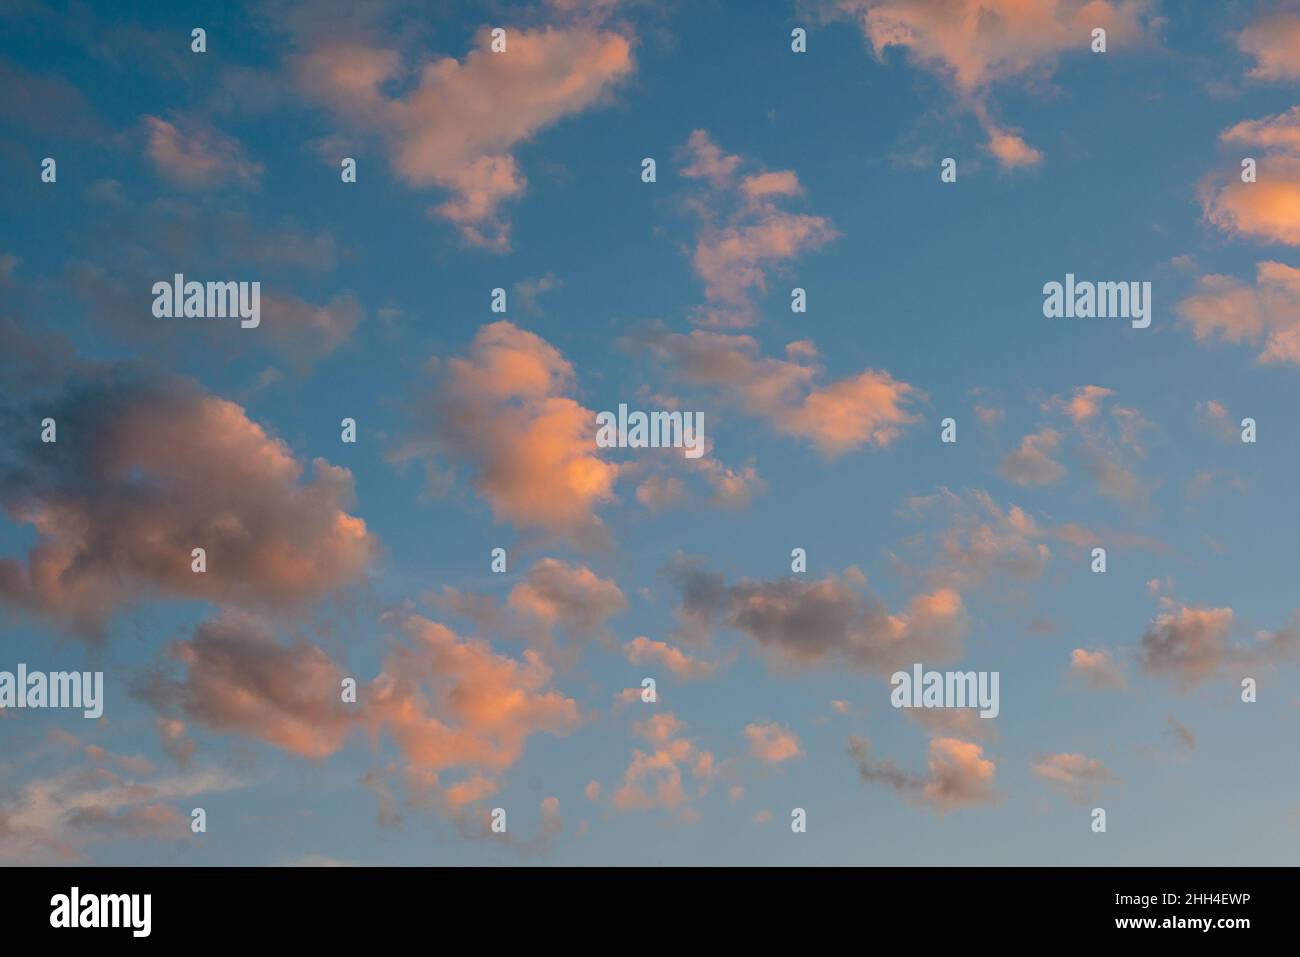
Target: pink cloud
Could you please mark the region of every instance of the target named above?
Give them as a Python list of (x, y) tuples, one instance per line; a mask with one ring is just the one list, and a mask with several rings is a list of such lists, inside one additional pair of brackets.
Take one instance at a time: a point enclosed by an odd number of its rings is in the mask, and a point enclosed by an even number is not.
[[(527, 184), (512, 150), (559, 120), (594, 106), (633, 71), (632, 44), (628, 37), (586, 21), (563, 27), (507, 28), (505, 53), (492, 53), (490, 31), (483, 29), (474, 48), (461, 60), (446, 56), (408, 65), (397, 50), (348, 39), (314, 45), (296, 59), (297, 82), (306, 95), (323, 103), (359, 135), (377, 135), (387, 147), (392, 168), (405, 182), (416, 187), (438, 186), (452, 195), (434, 211), (455, 224), (468, 242), (499, 251), (509, 248), (509, 225), (500, 217), (500, 205), (522, 194)], [(389, 86), (400, 80), (410, 87), (402, 96), (388, 93)]]
[(142, 120), (147, 137), (146, 154), (163, 177), (174, 184), (189, 189), (201, 189), (233, 183), (247, 187), (255, 187), (263, 172), (263, 166), (247, 159), (239, 141), (199, 121), (191, 119), (178, 119), (179, 126), (155, 116), (145, 116)]

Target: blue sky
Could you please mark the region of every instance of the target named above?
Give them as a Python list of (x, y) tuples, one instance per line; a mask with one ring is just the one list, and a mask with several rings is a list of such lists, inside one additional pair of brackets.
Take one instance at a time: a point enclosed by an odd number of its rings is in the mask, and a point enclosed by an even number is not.
[[(1190, 3), (1024, 3), (961, 1), (943, 18), (921, 0), (753, 4), (574, 3), (322, 6), (307, 18), (279, 4), (169, 7), (12, 3), (1, 5), (2, 365), (0, 668), (104, 670), (107, 718), (17, 709), (0, 719), (0, 861), (116, 864), (1286, 864), (1297, 819), (1294, 548), (1295, 323), (1300, 68), (1300, 19), (1293, 5), (1234, 3), (1211, 19)], [(861, 666), (852, 649), (883, 642), (890, 616), (905, 633), (896, 660), (1002, 675), (997, 720), (919, 719), (890, 708), (887, 667)], [(700, 468), (668, 449), (598, 450), (593, 413), (619, 406), (700, 410), (711, 446)], [(154, 318), (149, 289), (174, 275), (263, 283), (263, 324)], [(1069, 274), (1095, 281), (1151, 281), (1154, 321), (1044, 319), (1042, 286)], [(189, 531), (232, 524), (258, 573), (214, 562), (200, 583), (189, 577)], [(683, 567), (707, 572), (714, 612), (701, 634), (686, 627)], [(446, 660), (400, 657), (435, 626), (452, 629)], [(45, 542), (64, 574), (38, 589), (29, 552)], [(46, 409), (59, 409), (59, 458), (33, 442)], [(546, 415), (591, 424), (590, 432), (526, 432)], [(355, 706), (322, 699), (346, 675), (360, 686)], [(1260, 158), (1260, 182), (1235, 185), (1242, 156)], [(616, 700), (653, 675), (659, 701)], [(668, 653), (686, 654), (707, 677), (674, 674)], [(483, 830), (494, 807), (508, 811), (508, 837)], [(745, 193), (765, 174), (790, 172), (770, 194)], [(1089, 52), (1091, 26), (1108, 28), (1107, 52)], [(340, 181), (339, 156), (357, 158), (357, 183)], [(1279, 263), (1276, 296), (1255, 266)], [(790, 312), (791, 288), (807, 290), (808, 312)], [(507, 573), (490, 571), (492, 548), (508, 549)], [(505, 53), (490, 52), (492, 26), (508, 30)], [(344, 416), (359, 424), (356, 444), (339, 441)], [(206, 28), (207, 52), (190, 52), (192, 27)], [(1256, 419), (1258, 441), (1240, 442), (1241, 418)], [(419, 719), (384, 696), (394, 681)], [(1242, 677), (1258, 680), (1258, 701), (1241, 701)], [(194, 807), (207, 810), (207, 833), (189, 831)], [(944, 417), (957, 419), (957, 442), (939, 441)], [(791, 809), (807, 810), (807, 833), (791, 832)], [(1250, 120), (1256, 144), (1223, 134)], [(1096, 546), (1107, 548), (1106, 574), (1089, 570)], [(940, 181), (943, 158), (957, 159), (957, 182)], [(262, 459), (298, 463), (288, 478)], [(184, 726), (168, 748), (162, 721)]]

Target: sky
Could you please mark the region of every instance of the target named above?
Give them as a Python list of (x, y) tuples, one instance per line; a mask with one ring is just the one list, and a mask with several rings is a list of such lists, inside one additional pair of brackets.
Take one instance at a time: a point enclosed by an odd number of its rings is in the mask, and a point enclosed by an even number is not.
[[(103, 712), (10, 706), (0, 710), (0, 862), (11, 865), (1274, 865), (1295, 863), (1300, 821), (1296, 476), (1300, 343), (1300, 4), (1158, 0), (706, 0), (699, 2), (68, 4), (2, 0), (0, 50), (0, 672), (103, 672)], [(702, 416), (705, 453), (599, 444), (596, 414), (620, 408)], [(999, 675), (998, 710), (894, 707), (891, 675), (923, 669)], [(256, 319), (158, 315), (155, 286), (183, 281), (260, 283)], [(1048, 317), (1045, 286), (1066, 280), (1148, 288), (1147, 317)]]

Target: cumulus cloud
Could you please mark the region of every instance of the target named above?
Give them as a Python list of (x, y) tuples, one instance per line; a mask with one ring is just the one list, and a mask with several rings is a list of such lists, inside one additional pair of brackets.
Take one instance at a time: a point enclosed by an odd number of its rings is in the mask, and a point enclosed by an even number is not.
[(684, 335), (655, 328), (637, 339), (637, 344), (647, 347), (685, 383), (716, 390), (742, 413), (761, 416), (782, 434), (807, 440), (826, 456), (834, 457), (863, 446), (889, 447), (901, 436), (903, 428), (917, 420), (911, 405), (920, 396), (917, 389), (882, 370), (866, 370), (854, 376), (819, 385), (823, 370), (806, 348), (793, 349), (786, 360), (761, 355), (758, 342), (748, 335), (696, 330)]
[(1266, 81), (1282, 81), (1300, 78), (1300, 17), (1294, 13), (1280, 11), (1255, 20), (1236, 35), (1237, 48), (1242, 52), (1254, 58), (1256, 64), (1247, 72), (1250, 77)]
[(238, 733), (316, 760), (335, 753), (355, 726), (356, 711), (341, 700), (343, 674), (324, 651), (304, 640), (281, 643), (269, 625), (249, 615), (228, 611), (196, 627), (190, 639), (172, 644), (168, 653), (185, 668), (183, 681), (157, 675), (141, 690), (143, 696), (162, 708), (179, 708), (189, 719), (214, 730)]
[(556, 663), (567, 667), (574, 662), (583, 644), (594, 638), (609, 643), (608, 621), (626, 609), (626, 597), (613, 580), (601, 577), (581, 563), (568, 563), (551, 558), (541, 558), (524, 573), (502, 603), (489, 594), (462, 591), (445, 586), (439, 594), (426, 596), (435, 607), (470, 620), (479, 634), (525, 639)]
[(154, 840), (183, 841), (190, 838), (188, 815), (177, 809), (175, 802), (246, 787), (247, 782), (217, 769), (205, 768), (166, 774), (134, 773), (126, 777), (103, 767), (73, 768), (26, 781), (0, 802), (0, 860), (8, 864), (37, 865), (84, 863), (89, 859), (95, 845), (108, 842)]
[(667, 642), (657, 641), (644, 636), (638, 636), (623, 646), (624, 655), (630, 663), (641, 665), (659, 665), (666, 668), (676, 677), (683, 680), (701, 679), (711, 677), (717, 666), (713, 663), (692, 656)]
[(877, 57), (883, 59), (890, 48), (902, 48), (915, 64), (941, 77), (954, 91), (963, 105), (976, 115), (988, 136), (987, 147), (1004, 167), (1033, 166), (1042, 160), (1042, 154), (991, 118), (990, 95), (994, 85), (1015, 79), (1032, 85), (1049, 77), (1059, 57), (1068, 52), (1087, 53), (1093, 28), (1106, 28), (1108, 48), (1130, 44), (1141, 36), (1147, 4), (1144, 0), (945, 0), (831, 0), (829, 9), (857, 21)]
[(803, 756), (804, 752), (796, 734), (787, 728), (775, 722), (754, 722), (744, 727), (744, 735), (748, 741), (751, 755), (767, 763), (777, 764)]
[(1157, 616), (1141, 638), (1139, 664), (1148, 673), (1172, 677), (1184, 691), (1193, 688), (1208, 680), (1234, 653), (1231, 632), (1234, 617), (1232, 609), (1197, 606), (1180, 606), (1165, 599), (1166, 610)]
[(1196, 292), (1176, 305), (1177, 314), (1192, 327), (1193, 334), (1198, 341), (1218, 341), (1245, 344), (1259, 350), (1257, 358), (1260, 363), (1300, 364), (1300, 270), (1274, 261), (1257, 263), (1254, 285), (1229, 276), (1213, 274), (1198, 278)]
[(943, 486), (931, 495), (910, 497), (907, 501), (908, 511), (922, 518), (932, 513), (948, 514), (948, 523), (932, 536), (913, 539), (912, 543), (923, 548), (921, 556), (913, 561), (933, 587), (952, 587), (963, 591), (1006, 576), (1021, 581), (1037, 580), (1043, 574), (1052, 557), (1050, 541), (1061, 541), (1079, 550), (1089, 549), (1102, 540), (1110, 546), (1162, 550), (1164, 543), (1126, 530), (1103, 527), (1092, 528), (1075, 523), (1057, 524), (1037, 518), (1018, 505), (1000, 506), (986, 490), (965, 490), (958, 494)]
[(579, 724), (581, 716), (576, 702), (551, 686), (551, 671), (535, 649), (526, 649), (520, 660), (496, 653), (486, 641), (461, 638), (443, 625), (415, 614), (388, 614), (384, 619), (398, 627), (405, 639), (385, 659), (382, 672), (365, 690), (365, 723), (393, 737), (410, 769), (425, 773), (426, 784), (453, 787), (457, 782), (438, 782), (438, 775), (453, 769), (484, 779), (450, 794), (469, 802), (491, 792), (500, 774), (522, 757), (528, 738), (537, 733), (566, 734)]
[(885, 784), (909, 801), (943, 813), (964, 807), (995, 803), (998, 798), (994, 785), (996, 763), (984, 757), (981, 745), (951, 737), (938, 737), (930, 740), (927, 773), (919, 774), (898, 768), (891, 760), (872, 757), (870, 741), (856, 736), (849, 739), (849, 752), (857, 765), (860, 776), (865, 782)]
[(1116, 690), (1124, 688), (1126, 684), (1123, 674), (1109, 652), (1102, 650), (1091, 651), (1083, 648), (1075, 648), (1071, 653), (1071, 672), (1096, 689), (1107, 689)]
[(967, 623), (961, 596), (949, 587), (914, 596), (904, 611), (891, 614), (879, 599), (861, 589), (862, 575), (853, 568), (840, 575), (831, 573), (821, 580), (798, 578), (758, 581), (744, 579), (728, 586), (721, 575), (704, 570), (696, 561), (679, 557), (669, 571), (682, 597), (676, 611), (684, 638), (703, 642), (715, 626), (736, 630), (752, 638), (777, 667), (812, 667), (840, 663), (860, 671), (886, 675), (915, 661), (940, 662), (955, 658)]
[(1234, 238), (1266, 243), (1294, 246), (1300, 245), (1300, 108), (1293, 108), (1286, 113), (1238, 123), (1221, 134), (1220, 142), (1238, 149), (1247, 149), (1257, 158), (1257, 180), (1246, 184), (1235, 172), (1214, 174), (1201, 181), (1198, 192), (1205, 220)]
[[(480, 31), (474, 48), (462, 59), (443, 57), (412, 64), (395, 46), (338, 36), (315, 40), (293, 59), (299, 89), (334, 113), (354, 135), (377, 138), (385, 145), (392, 170), (411, 187), (440, 187), (451, 195), (432, 211), (454, 223), (468, 242), (499, 251), (509, 248), (509, 225), (500, 216), (500, 205), (523, 194), (527, 181), (513, 153), (517, 146), (564, 118), (581, 112), (604, 100), (615, 85), (633, 72), (632, 40), (588, 21), (565, 26), (508, 29), (506, 53), (492, 53), (490, 30)], [(391, 93), (396, 84), (406, 92)]]
[(263, 172), (263, 167), (247, 158), (239, 141), (197, 119), (173, 117), (174, 123), (155, 116), (144, 116), (142, 121), (147, 141), (145, 151), (158, 173), (173, 184), (188, 189), (201, 189), (230, 184), (252, 187), (257, 184)]
[(1001, 475), (1008, 480), (1022, 486), (1040, 486), (1053, 484), (1065, 478), (1066, 470), (1062, 465), (1051, 457), (1060, 445), (1061, 434), (1054, 429), (1044, 428), (1038, 432), (1025, 436), (1019, 448), (1007, 455), (1000, 466)]
[(1088, 803), (1094, 799), (1100, 787), (1116, 779), (1101, 761), (1079, 753), (1049, 754), (1036, 761), (1032, 768), (1034, 774), (1064, 790), (1071, 800), (1080, 803)]
[(551, 558), (543, 558), (530, 567), (523, 580), (512, 589), (507, 599), (507, 606), (521, 619), (542, 629), (544, 635), (548, 640), (556, 628), (561, 627), (573, 638), (585, 638), (602, 632), (608, 619), (626, 609), (626, 600), (620, 588), (612, 580), (600, 578), (590, 569), (580, 564), (570, 564)]
[(1069, 398), (1055, 396), (1046, 403), (1045, 407), (1061, 411), (1068, 415), (1076, 425), (1081, 425), (1096, 418), (1101, 411), (1104, 401), (1115, 394), (1112, 390), (1097, 385), (1084, 385), (1075, 389)]
[[(36, 409), (9, 402), (0, 407), (11, 441), (0, 450), (0, 505), (12, 521), (33, 527), (37, 538), (26, 559), (0, 558), (0, 598), (86, 634), (97, 634), (113, 609), (153, 592), (263, 608), (297, 608), (359, 578), (378, 547), (363, 521), (347, 513), (353, 498), (352, 474), (321, 459), (313, 461), (311, 480), (303, 482), (304, 467), (284, 442), (271, 436), (236, 404), (206, 393), (193, 381), (130, 364), (85, 367)], [(60, 441), (46, 445), (17, 422), (37, 422), (47, 416), (56, 420)], [(191, 571), (191, 549), (205, 548), (207, 572)]]
[(543, 339), (505, 320), (480, 327), (466, 356), (447, 360), (432, 391), (421, 397), (415, 410), (417, 428), (395, 455), (398, 460), (418, 458), (469, 465), (475, 490), (488, 501), (495, 518), (588, 547), (603, 545), (608, 536), (594, 508), (612, 499), (619, 466), (602, 458), (594, 440), (596, 415), (569, 396), (575, 384), (575, 370), (557, 349)]
[(706, 181), (714, 191), (691, 204), (702, 220), (692, 255), (693, 268), (704, 283), (708, 306), (695, 318), (706, 325), (718, 327), (745, 327), (756, 322), (754, 297), (766, 292), (769, 272), (790, 262), (806, 251), (817, 249), (838, 235), (828, 218), (783, 210), (777, 202), (801, 195), (803, 190), (794, 171), (760, 172), (740, 177), (739, 170), (744, 161), (740, 157), (725, 155), (705, 130), (694, 130), (682, 150), (682, 176)]
[[(694, 816), (688, 803), (706, 791), (714, 774), (713, 754), (682, 734), (686, 726), (672, 712), (663, 712), (634, 725), (633, 732), (651, 745), (647, 751), (636, 748), (620, 785), (611, 796), (611, 804), (618, 810), (645, 810), (658, 808), (676, 812), (690, 819)], [(693, 790), (687, 788), (688, 777)]]

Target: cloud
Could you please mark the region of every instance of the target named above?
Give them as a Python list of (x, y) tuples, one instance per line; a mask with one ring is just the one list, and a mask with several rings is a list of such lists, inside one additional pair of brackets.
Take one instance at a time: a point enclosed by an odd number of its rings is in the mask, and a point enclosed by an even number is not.
[(1195, 752), (1198, 747), (1196, 736), (1192, 730), (1180, 722), (1170, 714), (1167, 718), (1167, 733), (1177, 746), (1183, 750)]
[(155, 676), (141, 691), (142, 696), (163, 708), (178, 707), (188, 718), (216, 731), (234, 732), (316, 760), (335, 753), (356, 724), (355, 706), (342, 702), (342, 673), (322, 650), (301, 639), (285, 645), (278, 641), (272, 628), (250, 615), (229, 611), (199, 625), (190, 639), (172, 644), (168, 654), (184, 666), (184, 680)]
[[(327, 107), (358, 137), (376, 137), (385, 145), (392, 170), (406, 183), (417, 188), (437, 186), (451, 195), (432, 211), (454, 223), (468, 242), (502, 252), (509, 247), (509, 225), (500, 216), (500, 205), (523, 194), (527, 182), (512, 152), (517, 146), (562, 119), (600, 103), (615, 85), (633, 72), (632, 41), (619, 33), (580, 22), (564, 27), (508, 28), (505, 53), (492, 53), (490, 31), (480, 31), (474, 48), (461, 60), (446, 56), (415, 64), (405, 62), (399, 49), (343, 37), (316, 40), (293, 59), (296, 80), (305, 95)], [(406, 89), (401, 95), (390, 92), (396, 84)]]
[(1293, 13), (1279, 12), (1263, 17), (1250, 24), (1236, 35), (1237, 48), (1242, 52), (1254, 58), (1256, 62), (1247, 75), (1255, 79), (1267, 81), (1282, 81), (1300, 78), (1300, 17)]
[(1041, 486), (1053, 484), (1062, 480), (1066, 473), (1065, 468), (1051, 457), (1060, 444), (1061, 434), (1054, 429), (1044, 428), (1038, 432), (1025, 436), (1019, 448), (1006, 456), (1000, 467), (1001, 474), (1009, 481), (1022, 486)]
[(1108, 652), (1103, 650), (1091, 651), (1081, 648), (1076, 648), (1071, 653), (1071, 672), (1084, 680), (1087, 684), (1096, 689), (1107, 689), (1116, 690), (1124, 688), (1126, 684), (1123, 674)]
[(472, 468), (474, 489), (489, 502), (495, 519), (529, 527), (587, 548), (605, 544), (606, 531), (593, 509), (612, 499), (619, 466), (600, 457), (595, 441), (595, 414), (567, 395), (574, 388), (575, 369), (549, 342), (504, 320), (480, 327), (466, 357), (448, 359), (432, 392), (421, 398), (416, 409), (417, 429), (394, 456), (399, 460), (422, 458), (466, 463)]
[(262, 323), (270, 340), (285, 354), (300, 364), (309, 363), (328, 355), (349, 341), (363, 317), (363, 311), (353, 295), (338, 295), (327, 304), (318, 306), (295, 297), (269, 293), (261, 299)]
[(782, 210), (776, 202), (803, 194), (794, 171), (761, 172), (739, 178), (740, 157), (724, 155), (705, 130), (694, 130), (682, 150), (682, 176), (708, 181), (714, 192), (691, 203), (702, 221), (692, 255), (693, 268), (705, 284), (707, 306), (696, 318), (703, 324), (716, 327), (745, 327), (756, 323), (754, 296), (766, 293), (769, 271), (778, 269), (804, 252), (818, 248), (838, 236), (828, 218)]
[[(536, 650), (526, 649), (519, 660), (494, 652), (486, 641), (461, 638), (445, 626), (417, 615), (388, 613), (383, 620), (396, 626), (406, 638), (385, 659), (382, 672), (364, 691), (366, 724), (393, 737), (409, 768), (432, 774), (431, 783), (436, 783), (438, 774), (451, 769), (468, 769), (494, 785), (499, 775), (522, 757), (528, 738), (537, 733), (565, 734), (577, 727), (582, 717), (575, 701), (551, 687), (551, 672)], [(453, 796), (474, 799), (489, 792), (485, 783), (462, 784)]]
[(1087, 803), (1093, 800), (1100, 786), (1115, 781), (1114, 775), (1098, 760), (1078, 753), (1049, 754), (1038, 760), (1032, 767), (1033, 773), (1065, 791), (1071, 800), (1080, 803)]
[(1074, 523), (1056, 524), (1036, 518), (1018, 505), (1000, 506), (986, 490), (965, 490), (959, 494), (941, 486), (933, 495), (909, 497), (906, 510), (922, 517), (937, 509), (951, 515), (950, 523), (932, 536), (912, 538), (912, 543), (925, 547), (924, 554), (907, 565), (919, 569), (932, 587), (949, 587), (964, 590), (985, 584), (997, 576), (1008, 576), (1025, 582), (1041, 578), (1053, 554), (1048, 542), (1058, 540), (1083, 551), (1103, 541), (1111, 548), (1127, 547), (1163, 550), (1164, 543), (1129, 531), (1103, 527), (1091, 528)]
[(248, 188), (256, 186), (263, 172), (263, 167), (247, 158), (239, 141), (197, 119), (174, 117), (176, 124), (155, 116), (143, 116), (142, 121), (147, 139), (145, 152), (159, 174), (174, 185), (187, 189), (203, 189), (232, 184)]
[[(479, 633), (526, 639), (549, 655), (556, 652), (556, 632), (562, 632), (568, 640), (567, 652), (575, 652), (581, 643), (594, 638), (609, 639), (608, 620), (626, 609), (626, 598), (615, 582), (601, 577), (581, 563), (571, 564), (551, 558), (542, 558), (533, 564), (510, 591), (503, 603), (488, 594), (462, 591), (446, 586), (438, 594), (425, 596), (429, 602), (440, 609), (470, 620)], [(573, 655), (568, 654), (564, 663), (571, 663)]]
[(624, 655), (630, 663), (641, 665), (652, 665), (657, 663), (668, 669), (671, 674), (683, 680), (705, 679), (712, 676), (717, 667), (714, 663), (695, 658), (678, 648), (665, 642), (653, 640), (643, 636), (638, 636), (623, 646)]
[(160, 718), (156, 719), (156, 727), (164, 749), (167, 754), (179, 764), (183, 766), (189, 764), (197, 750), (197, 744), (187, 736), (185, 722), (172, 718)]
[(1239, 123), (1220, 134), (1221, 142), (1237, 149), (1264, 150), (1264, 156), (1257, 156), (1257, 180), (1247, 183), (1235, 174), (1220, 173), (1209, 176), (1199, 185), (1198, 194), (1205, 220), (1234, 238), (1292, 246), (1300, 244), (1300, 107), (1285, 113)]
[[(304, 467), (284, 442), (271, 436), (236, 404), (206, 393), (193, 381), (135, 365), (121, 363), (85, 367), (34, 408), (10, 404), (0, 406), (0, 416), (12, 423), (55, 419), (59, 441), (45, 445), (28, 429), (7, 429), (12, 441), (0, 450), (0, 505), (12, 521), (33, 527), (37, 538), (25, 561), (0, 558), (0, 598), (85, 634), (98, 634), (106, 617), (117, 607), (154, 592), (263, 608), (296, 609), (358, 579), (378, 549), (363, 520), (346, 513), (354, 494), (350, 471), (316, 458), (311, 479), (303, 483)], [(206, 573), (191, 571), (191, 549), (206, 549)]]
[(1094, 27), (1106, 28), (1108, 49), (1139, 39), (1147, 6), (1144, 0), (945, 0), (832, 0), (829, 9), (857, 21), (877, 57), (883, 60), (890, 47), (903, 48), (914, 63), (942, 78), (953, 89), (963, 106), (975, 113), (988, 137), (988, 148), (1004, 167), (1032, 166), (1042, 161), (1041, 153), (991, 119), (990, 94), (993, 86), (1016, 78), (1033, 85), (1049, 76), (1062, 53), (1087, 53)]
[(1233, 237), (1257, 242), (1295, 246), (1300, 245), (1300, 156), (1277, 156), (1261, 158), (1259, 179), (1252, 183), (1242, 183), (1238, 178), (1208, 180), (1200, 189), (1200, 200), (1206, 221)]
[(1019, 135), (1007, 129), (990, 125), (987, 129), (988, 139), (987, 148), (1003, 168), (1010, 169), (1035, 166), (1042, 163), (1044, 156), (1041, 151), (1031, 146)]
[(870, 742), (857, 736), (849, 738), (849, 753), (854, 759), (863, 780), (869, 783), (882, 783), (892, 788), (909, 801), (943, 813), (965, 807), (994, 803), (999, 798), (994, 788), (995, 762), (984, 757), (981, 745), (951, 737), (937, 737), (930, 740), (927, 774), (919, 775), (898, 768), (890, 760), (879, 760), (872, 757)]
[(1265, 261), (1257, 264), (1254, 285), (1223, 275), (1205, 275), (1198, 279), (1196, 292), (1176, 305), (1175, 309), (1181, 319), (1190, 324), (1197, 341), (1217, 340), (1245, 344), (1261, 350), (1257, 356), (1258, 362), (1300, 364), (1300, 270), (1277, 262)]
[(778, 764), (794, 758), (802, 757), (804, 752), (795, 733), (775, 722), (755, 722), (744, 727), (744, 733), (749, 743), (751, 755), (767, 763)]
[(822, 370), (805, 349), (795, 349), (787, 360), (760, 356), (758, 342), (750, 336), (695, 330), (689, 334), (671, 333), (656, 328), (634, 340), (671, 366), (674, 373), (688, 384), (717, 390), (741, 412), (762, 417), (780, 433), (807, 440), (828, 457), (835, 457), (865, 445), (881, 448), (894, 444), (904, 427), (918, 420), (910, 405), (920, 395), (915, 388), (884, 371), (870, 370), (819, 386)]
[(743, 580), (728, 586), (719, 574), (707, 572), (693, 559), (678, 558), (669, 572), (683, 598), (676, 610), (685, 639), (703, 642), (715, 625), (740, 631), (755, 641), (777, 667), (813, 667), (839, 663), (861, 671), (886, 675), (917, 660), (940, 662), (955, 658), (967, 623), (961, 597), (954, 589), (944, 588), (914, 596), (903, 613), (890, 613), (879, 599), (860, 590), (861, 575), (854, 569), (819, 580), (789, 578), (765, 581)]
[(1153, 621), (1141, 639), (1139, 647), (1140, 664), (1145, 673), (1174, 679), (1178, 691), (1185, 692), (1200, 686), (1221, 671), (1227, 671), (1238, 676), (1254, 669), (1274, 667), (1300, 659), (1300, 611), (1295, 612), (1284, 626), (1274, 631), (1258, 630), (1253, 640), (1244, 644), (1233, 641), (1231, 635), (1235, 620), (1233, 609), (1183, 605), (1168, 596), (1160, 598), (1164, 610)]
[(188, 814), (182, 815), (171, 802), (191, 799), (199, 795), (220, 793), (244, 787), (248, 783), (216, 769), (206, 768), (161, 775), (137, 774), (125, 778), (107, 768), (69, 768), (46, 777), (28, 780), (0, 805), (0, 862), (29, 865), (62, 864), (84, 862), (93, 845), (105, 842), (155, 840), (185, 841), (189, 839)]
[(549, 644), (557, 627), (562, 628), (571, 640), (583, 639), (605, 633), (606, 621), (626, 609), (626, 599), (620, 588), (611, 580), (601, 578), (584, 565), (574, 565), (550, 558), (543, 558), (530, 567), (523, 580), (510, 591), (506, 604), (539, 641)]
[(1057, 409), (1067, 414), (1077, 426), (1096, 418), (1102, 408), (1104, 400), (1115, 395), (1112, 390), (1094, 385), (1085, 385), (1076, 388), (1070, 398), (1054, 397), (1045, 404), (1045, 408)]
[[(633, 757), (623, 775), (622, 783), (611, 796), (611, 805), (620, 810), (647, 810), (656, 808), (679, 812), (689, 819), (693, 816), (688, 807), (689, 802), (705, 792), (714, 773), (713, 753), (702, 749), (692, 740), (680, 735), (686, 726), (672, 712), (663, 712), (634, 725), (634, 732), (652, 745), (648, 752), (635, 748)], [(688, 774), (695, 789), (693, 793), (685, 788)]]
[[(1300, 106), (1294, 106), (1287, 112), (1266, 117), (1262, 119), (1241, 121), (1219, 135), (1222, 143), (1234, 145), (1255, 145), (1271, 151), (1275, 150), (1283, 153), (1300, 154)], [(1300, 18), (1295, 22), (1300, 23)]]
[(1165, 598), (1166, 610), (1157, 616), (1140, 640), (1139, 665), (1148, 674), (1172, 677), (1183, 692), (1201, 685), (1237, 654), (1230, 638), (1234, 617), (1232, 609), (1200, 606), (1180, 606)]

